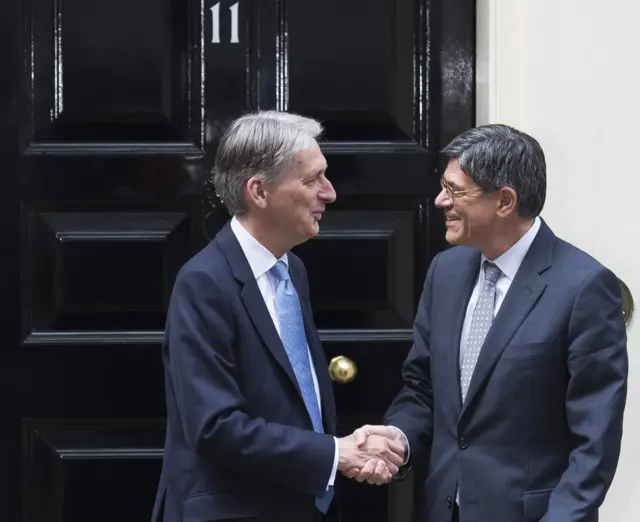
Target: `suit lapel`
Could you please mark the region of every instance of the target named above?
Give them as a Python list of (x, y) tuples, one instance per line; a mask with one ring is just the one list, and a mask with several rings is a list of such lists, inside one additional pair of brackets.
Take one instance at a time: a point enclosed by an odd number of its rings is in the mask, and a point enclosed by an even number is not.
[(510, 287), (486, 337), (475, 368), (461, 413), (463, 415), (490, 374), (504, 350), (522, 323), (536, 304), (546, 288), (546, 281), (539, 275), (550, 266), (555, 236), (543, 221), (537, 235), (522, 263)]
[(217, 241), (225, 254), (235, 278), (242, 283), (241, 298), (250, 317), (263, 341), (291, 381), (302, 401), (302, 395), (290, 362), (250, 267), (245, 255), (228, 223), (227, 223), (217, 235)]
[[(241, 298), (250, 317), (263, 341), (294, 386), (299, 398), (304, 406), (304, 400), (288, 356), (276, 329), (245, 255), (230, 227), (227, 223), (218, 234), (217, 239), (228, 260), (234, 276), (243, 286), (241, 293)], [(332, 387), (328, 377), (325, 357), (314, 324), (312, 312), (307, 297), (300, 291), (304, 287), (295, 271), (290, 270), (292, 280), (300, 299), (307, 340), (311, 353), (320, 392), (325, 428), (328, 433), (335, 433), (335, 410)], [(311, 419), (307, 412), (309, 423)]]
[(248, 313), (258, 332), (276, 360), (291, 380), (301, 398), (302, 396), (299, 386), (287, 354), (266, 306), (264, 300), (255, 280), (246, 283), (241, 293), (241, 296)]
[(316, 328), (311, 307), (308, 298), (302, 291), (303, 285), (296, 273), (291, 270), (293, 283), (299, 295), (304, 322), (307, 340), (317, 379), (321, 400), (323, 419), (326, 431), (330, 433), (335, 433), (335, 427), (334, 422), (335, 416), (335, 409), (333, 395), (332, 385), (328, 377), (326, 357), (321, 345)]
[(478, 251), (470, 251), (470, 255), (463, 263), (461, 270), (447, 275), (446, 290), (449, 298), (443, 302), (441, 309), (442, 317), (449, 317), (453, 319), (445, 332), (444, 346), (447, 350), (447, 367), (448, 377), (446, 381), (449, 387), (445, 396), (454, 398), (454, 411), (457, 415), (461, 409), (460, 375), (459, 360), (461, 334), (468, 302), (478, 275), (481, 256)]

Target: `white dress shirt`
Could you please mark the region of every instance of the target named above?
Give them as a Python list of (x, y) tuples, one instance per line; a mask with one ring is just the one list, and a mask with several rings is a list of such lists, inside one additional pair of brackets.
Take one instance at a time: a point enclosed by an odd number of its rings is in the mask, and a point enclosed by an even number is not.
[[(277, 331), (280, 335), (280, 326), (276, 308), (276, 288), (268, 275), (269, 271), (279, 260), (247, 231), (235, 216), (231, 220), (230, 226), (240, 245), (247, 259), (258, 286)], [(309, 357), (312, 376), (319, 408), (322, 412), (321, 397), (316, 374), (311, 354), (307, 344), (307, 350)], [(335, 446), (335, 453), (333, 466), (327, 488), (334, 485), (339, 456), (338, 440), (334, 436)], [(280, 259), (288, 266), (288, 258), (286, 252)]]

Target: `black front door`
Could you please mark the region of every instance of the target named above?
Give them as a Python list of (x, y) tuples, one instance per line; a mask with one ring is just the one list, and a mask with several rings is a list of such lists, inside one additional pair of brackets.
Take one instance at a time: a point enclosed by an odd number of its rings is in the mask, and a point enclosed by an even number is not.
[[(333, 376), (341, 431), (345, 434), (364, 422), (377, 422), (400, 385), (399, 370), (411, 342), (411, 324), (428, 262), (443, 246), (442, 220), (433, 207), (440, 170), (437, 151), (451, 136), (473, 125), (474, 7), (464, 0), (295, 0), (3, 0), (0, 21), (0, 173), (2, 177), (2, 205), (0, 390), (3, 425), (0, 452), (0, 519), (11, 522), (149, 520), (160, 470), (165, 416), (163, 376), (159, 349), (168, 299), (176, 272), (215, 233), (229, 216), (204, 184), (224, 125), (247, 110), (276, 108), (321, 118), (327, 130), (323, 146), (338, 199), (323, 218), (321, 236), (296, 249), (308, 267), (315, 314)], [(344, 522), (408, 520), (411, 482), (381, 488), (342, 481)]]

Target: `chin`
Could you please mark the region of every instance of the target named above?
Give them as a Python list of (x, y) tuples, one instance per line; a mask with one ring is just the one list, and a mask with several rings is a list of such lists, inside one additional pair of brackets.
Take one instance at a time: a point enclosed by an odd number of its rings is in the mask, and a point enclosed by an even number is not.
[(319, 230), (315, 229), (317, 230), (309, 230), (307, 234), (305, 236), (304, 241), (315, 238), (318, 235), (319, 231)]
[(302, 244), (311, 239), (317, 236), (319, 231), (318, 227), (313, 228), (309, 227), (311, 228), (306, 228), (302, 230), (298, 231), (296, 245)]
[(313, 222), (315, 223), (312, 223), (308, 230), (309, 234), (309, 237), (314, 237), (318, 235), (320, 229), (319, 224), (318, 222)]
[(458, 245), (460, 241), (460, 237), (459, 234), (454, 233), (450, 231), (447, 231), (445, 238), (448, 243), (452, 245)]

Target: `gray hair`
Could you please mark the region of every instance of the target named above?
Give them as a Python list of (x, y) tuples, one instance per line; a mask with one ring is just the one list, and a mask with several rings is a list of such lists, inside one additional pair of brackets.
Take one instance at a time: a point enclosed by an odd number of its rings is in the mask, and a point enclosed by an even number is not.
[(316, 144), (323, 131), (322, 125), (316, 120), (295, 114), (275, 111), (262, 111), (254, 113), (247, 114), (233, 121), (222, 137), (217, 151), (213, 176), (213, 182), (218, 196), (233, 216), (246, 212), (245, 187), (250, 178), (257, 177), (269, 184), (276, 183), (279, 175), (290, 163), (298, 152)]
[(458, 159), (460, 169), (484, 190), (490, 192), (506, 187), (512, 188), (517, 194), (517, 207), (518, 215), (523, 218), (531, 218), (539, 215), (543, 208), (546, 196), (546, 165), (544, 153), (538, 141), (525, 133), (503, 124), (490, 124), (467, 130), (455, 138), (442, 150), (442, 154), (451, 159)]

